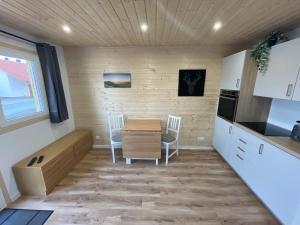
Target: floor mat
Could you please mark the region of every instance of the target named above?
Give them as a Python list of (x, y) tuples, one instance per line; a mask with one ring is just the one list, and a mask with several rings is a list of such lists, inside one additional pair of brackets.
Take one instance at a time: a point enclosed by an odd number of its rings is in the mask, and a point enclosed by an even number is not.
[(16, 209), (12, 209), (6, 208), (0, 212), (0, 225), (43, 225), (47, 220), (53, 212), (54, 211), (46, 210), (32, 210)]

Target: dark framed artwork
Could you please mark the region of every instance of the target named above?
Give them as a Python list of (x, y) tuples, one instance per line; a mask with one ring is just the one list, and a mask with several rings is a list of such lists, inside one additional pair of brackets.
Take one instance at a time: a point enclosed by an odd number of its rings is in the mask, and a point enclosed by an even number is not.
[(104, 87), (107, 88), (131, 88), (131, 74), (129, 73), (103, 73)]
[(206, 74), (206, 70), (204, 69), (187, 69), (183, 70), (179, 70), (179, 77), (178, 92), (178, 96), (204, 96), (204, 91)]

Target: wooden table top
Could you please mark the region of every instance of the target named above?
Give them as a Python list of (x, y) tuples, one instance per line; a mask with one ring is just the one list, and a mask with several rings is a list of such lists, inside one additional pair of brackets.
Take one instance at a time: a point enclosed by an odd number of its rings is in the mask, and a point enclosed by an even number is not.
[(161, 132), (161, 120), (157, 119), (128, 119), (123, 129), (125, 131), (157, 131)]

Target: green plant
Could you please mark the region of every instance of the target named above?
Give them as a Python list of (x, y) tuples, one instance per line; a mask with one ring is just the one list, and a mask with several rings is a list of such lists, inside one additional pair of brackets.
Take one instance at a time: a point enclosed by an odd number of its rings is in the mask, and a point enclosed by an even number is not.
[(268, 66), (270, 51), (271, 47), (275, 45), (280, 42), (286, 41), (288, 39), (287, 38), (282, 32), (278, 31), (273, 31), (267, 35), (265, 39), (266, 40), (261, 41), (253, 51), (252, 49), (251, 55), (259, 71), (264, 72), (266, 72)]

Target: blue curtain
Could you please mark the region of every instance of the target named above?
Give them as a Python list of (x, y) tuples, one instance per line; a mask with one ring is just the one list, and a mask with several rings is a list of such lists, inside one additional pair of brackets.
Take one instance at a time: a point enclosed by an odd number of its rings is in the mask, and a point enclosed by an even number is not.
[(52, 123), (59, 123), (63, 121), (68, 119), (68, 112), (65, 97), (64, 91), (62, 83), (60, 70), (56, 51), (55, 47), (45, 43), (38, 43), (36, 46), (41, 65), (45, 86), (48, 102), (49, 109), (50, 119)]

